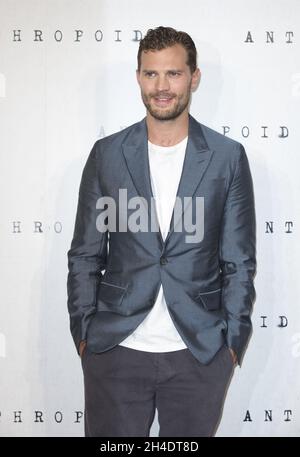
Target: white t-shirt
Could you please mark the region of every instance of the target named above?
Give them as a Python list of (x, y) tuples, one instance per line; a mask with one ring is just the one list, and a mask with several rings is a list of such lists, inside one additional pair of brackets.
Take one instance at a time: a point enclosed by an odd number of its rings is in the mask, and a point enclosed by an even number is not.
[[(151, 180), (152, 192), (155, 199), (156, 209), (161, 232), (164, 240), (169, 229), (172, 214), (182, 171), (188, 136), (179, 143), (173, 146), (168, 147), (155, 145), (148, 141), (148, 154)], [(183, 349), (187, 347), (183, 341), (174, 324), (168, 310), (161, 284), (156, 302), (153, 307), (135, 331), (119, 344), (134, 349), (153, 352), (168, 352)]]

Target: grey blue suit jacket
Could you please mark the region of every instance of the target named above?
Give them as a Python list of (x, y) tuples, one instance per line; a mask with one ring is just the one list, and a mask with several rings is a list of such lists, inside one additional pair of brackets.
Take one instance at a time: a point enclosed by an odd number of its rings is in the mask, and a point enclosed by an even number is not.
[(208, 364), (222, 345), (226, 344), (236, 352), (240, 365), (251, 331), (251, 313), (255, 295), (253, 282), (256, 269), (256, 230), (253, 185), (247, 157), (243, 145), (199, 123), (189, 114), (189, 135), (182, 173), (177, 193), (178, 198), (191, 197), (193, 206), (197, 197), (204, 197), (204, 236), (200, 242), (186, 243), (187, 232), (174, 230), (174, 211), (167, 236), (164, 241), (160, 231), (98, 231), (96, 222), (100, 212), (95, 206), (99, 197), (112, 196), (118, 208), (119, 189), (126, 189), (128, 199), (137, 196), (143, 196), (150, 207), (152, 193), (149, 167), (146, 118), (121, 131), (95, 142), (82, 173), (73, 239), (68, 254), (68, 305), (71, 332), (78, 352), (80, 340), (86, 340), (91, 351), (100, 352), (110, 349), (122, 341), (136, 329), (153, 307), (161, 284), (171, 318), (186, 345), (201, 363)]

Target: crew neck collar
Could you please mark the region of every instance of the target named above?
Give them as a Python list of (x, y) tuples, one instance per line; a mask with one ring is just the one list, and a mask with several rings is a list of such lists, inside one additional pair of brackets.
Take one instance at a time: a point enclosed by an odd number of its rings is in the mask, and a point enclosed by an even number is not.
[(185, 137), (185, 138), (178, 143), (175, 143), (177, 144), (171, 146), (167, 146), (157, 145), (153, 143), (148, 140), (148, 142), (153, 148), (158, 149), (162, 149), (166, 150), (168, 149), (177, 148), (181, 146), (181, 145), (187, 141), (188, 136)]

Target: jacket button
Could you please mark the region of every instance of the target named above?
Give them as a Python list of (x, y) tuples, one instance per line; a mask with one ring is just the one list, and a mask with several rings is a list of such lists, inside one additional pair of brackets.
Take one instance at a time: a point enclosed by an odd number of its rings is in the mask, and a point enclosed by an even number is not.
[(160, 258), (160, 264), (163, 265), (167, 264), (168, 262), (167, 258), (163, 256), (161, 257)]

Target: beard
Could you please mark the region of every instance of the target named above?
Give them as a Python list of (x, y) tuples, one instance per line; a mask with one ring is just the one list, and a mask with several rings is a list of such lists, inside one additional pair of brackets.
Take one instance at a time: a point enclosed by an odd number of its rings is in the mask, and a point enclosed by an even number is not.
[[(190, 89), (184, 94), (178, 96), (175, 94), (162, 92), (153, 94), (147, 94), (141, 91), (142, 100), (146, 108), (153, 118), (162, 121), (167, 121), (175, 119), (181, 115), (188, 105), (190, 101)], [(163, 97), (164, 95), (167, 97), (172, 97), (175, 101), (172, 107), (168, 108), (169, 107), (162, 107), (162, 108), (151, 105), (151, 99), (159, 96)]]

